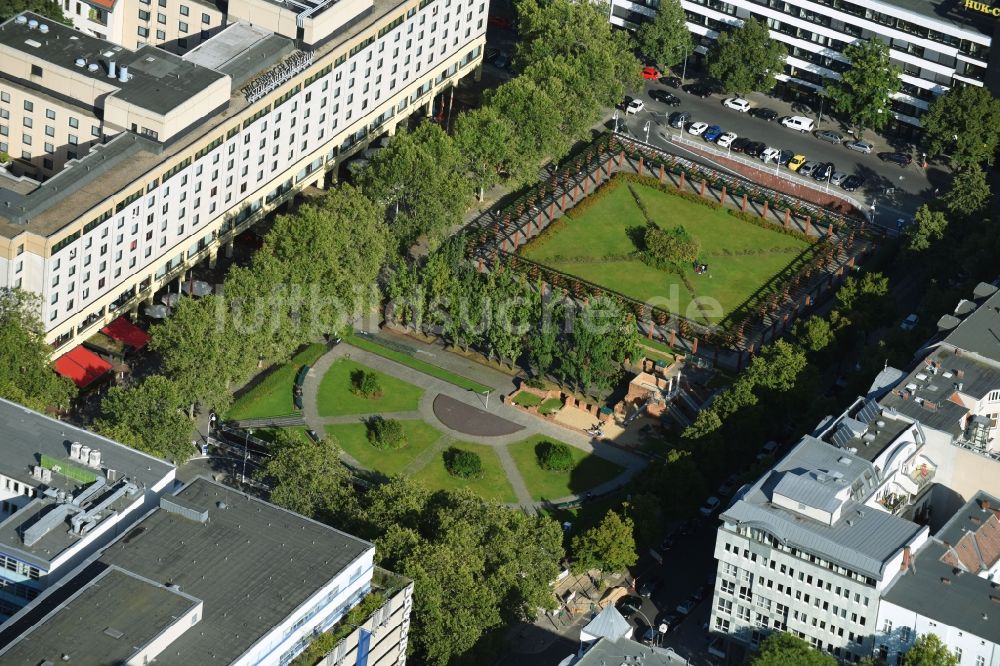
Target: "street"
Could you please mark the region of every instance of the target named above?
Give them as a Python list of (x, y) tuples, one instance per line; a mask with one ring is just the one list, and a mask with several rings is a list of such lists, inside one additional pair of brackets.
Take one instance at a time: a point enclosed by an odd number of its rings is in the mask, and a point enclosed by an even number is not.
[[(930, 164), (926, 170), (920, 166), (921, 154), (916, 154), (912, 163), (906, 168), (879, 160), (877, 153), (898, 150), (870, 131), (863, 138), (876, 146), (871, 154), (866, 155), (819, 139), (809, 133), (800, 133), (782, 126), (777, 119), (770, 122), (726, 108), (721, 102), (728, 96), (717, 94), (704, 99), (650, 80), (645, 90), (635, 96), (644, 102), (646, 109), (636, 114), (619, 113), (619, 129), (641, 140), (646, 140), (645, 124), (650, 120), (649, 143), (659, 146), (667, 146), (664, 136), (680, 132), (668, 126), (665, 118), (675, 111), (687, 111), (692, 115), (692, 122), (702, 121), (780, 149), (787, 149), (806, 156), (808, 160), (833, 163), (837, 170), (857, 174), (865, 179), (864, 189), (852, 194), (868, 206), (875, 200), (877, 221), (881, 226), (894, 227), (898, 218), (910, 218), (923, 202), (934, 197), (935, 189), (944, 189), (952, 176), (939, 165)], [(793, 109), (787, 102), (759, 93), (746, 95), (752, 106), (774, 109), (782, 117), (788, 115), (805, 115), (815, 119), (817, 114)], [(648, 92), (654, 89), (664, 89), (680, 98), (680, 106), (672, 108), (650, 98)], [(825, 115), (815, 128), (833, 130), (849, 138), (845, 128)], [(792, 173), (782, 166), (778, 171), (791, 177)], [(698, 142), (703, 140), (685, 133), (686, 138)]]

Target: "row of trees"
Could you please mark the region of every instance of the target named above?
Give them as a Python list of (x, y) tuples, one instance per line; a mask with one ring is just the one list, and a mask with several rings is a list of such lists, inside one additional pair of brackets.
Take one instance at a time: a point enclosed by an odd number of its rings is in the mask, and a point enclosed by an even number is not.
[(622, 375), (624, 360), (634, 358), (638, 333), (634, 315), (611, 298), (595, 298), (582, 305), (552, 293), (542, 297), (541, 285), (531, 284), (523, 275), (502, 267), (487, 273), (479, 273), (465, 256), (466, 238), (461, 236), (450, 239), (419, 268), (402, 263), (395, 268), (389, 282), (388, 293), (394, 316), (401, 323), (423, 331), (440, 334), (454, 346), (466, 349), (473, 347), (498, 360), (512, 364), (524, 359), (537, 376), (551, 375), (583, 392), (609, 390)]
[[(750, 662), (750, 666), (835, 666), (839, 662), (833, 656), (813, 648), (805, 641), (789, 633), (776, 631), (761, 643), (760, 649)], [(901, 666), (957, 666), (959, 659), (941, 640), (936, 634), (930, 633), (919, 636), (909, 650), (902, 655)], [(883, 662), (873, 657), (865, 657), (859, 662), (863, 666), (876, 666)]]

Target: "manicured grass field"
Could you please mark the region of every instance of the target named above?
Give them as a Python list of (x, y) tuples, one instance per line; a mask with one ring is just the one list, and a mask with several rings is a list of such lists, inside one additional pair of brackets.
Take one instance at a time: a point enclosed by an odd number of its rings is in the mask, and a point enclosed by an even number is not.
[(366, 468), (380, 472), (388, 476), (399, 474), (416, 458), (441, 437), (441, 433), (431, 426), (420, 420), (403, 420), (401, 423), (407, 438), (407, 445), (400, 449), (379, 450), (372, 446), (367, 439), (367, 426), (363, 423), (330, 425), (326, 426), (326, 433), (335, 438), (343, 450)]
[[(714, 324), (741, 304), (772, 277), (786, 267), (808, 245), (804, 240), (739, 220), (722, 209), (713, 209), (641, 184), (618, 181), (610, 192), (577, 217), (567, 217), (563, 226), (523, 248), (520, 252), (528, 258), (643, 301), (658, 298), (657, 305), (690, 318), (705, 320), (690, 306), (693, 297), (714, 298), (724, 311), (706, 320)], [(678, 273), (655, 268), (627, 255), (637, 250), (627, 230), (646, 227), (646, 220), (628, 185), (637, 192), (655, 223), (666, 229), (681, 225), (701, 243), (700, 261), (709, 265), (709, 274), (697, 275), (687, 263), (680, 268), (693, 290), (693, 294)]]
[(467, 488), (484, 498), (505, 503), (516, 503), (516, 497), (493, 449), (488, 446), (456, 441), (452, 446), (478, 453), (482, 460), (484, 475), (479, 479), (464, 479), (455, 477), (449, 474), (444, 465), (443, 453), (436, 455), (430, 463), (416, 473), (413, 478), (432, 490), (442, 489), (453, 490)]
[(621, 473), (622, 468), (604, 459), (573, 447), (569, 447), (576, 462), (574, 469), (564, 472), (556, 472), (544, 470), (538, 465), (535, 450), (538, 443), (553, 440), (542, 435), (535, 435), (523, 441), (508, 445), (508, 449), (516, 464), (533, 499), (538, 500), (546, 499), (553, 500), (584, 492), (598, 485), (614, 478)]
[(416, 358), (410, 355), (387, 347), (370, 338), (351, 334), (346, 340), (349, 344), (364, 350), (378, 355), (452, 384), (464, 389), (483, 393), (491, 388), (472, 380)]
[[(418, 387), (388, 375), (372, 370), (366, 366), (347, 359), (340, 359), (331, 366), (322, 379), (318, 391), (318, 411), (321, 416), (336, 416), (340, 415), (412, 411), (417, 409), (423, 390)], [(382, 394), (380, 398), (369, 399), (351, 392), (351, 373), (358, 370), (374, 371), (382, 388)]]
[(293, 402), (293, 387), (296, 374), (303, 365), (311, 365), (325, 353), (326, 347), (321, 344), (314, 344), (307, 347), (292, 358), (288, 363), (273, 371), (255, 387), (235, 401), (224, 417), (228, 420), (238, 420), (288, 415), (296, 412)]

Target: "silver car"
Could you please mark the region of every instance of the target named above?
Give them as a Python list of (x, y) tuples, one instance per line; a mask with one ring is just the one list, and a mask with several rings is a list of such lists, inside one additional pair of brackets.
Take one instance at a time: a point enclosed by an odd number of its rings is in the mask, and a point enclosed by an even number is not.
[(869, 154), (873, 151), (874, 145), (868, 142), (860, 140), (853, 140), (855, 141), (848, 142), (844, 144), (848, 149), (865, 154)]
[(810, 176), (813, 170), (820, 166), (820, 163), (813, 161), (806, 161), (797, 171), (798, 174), (804, 176)]
[(839, 186), (848, 176), (850, 174), (843, 172), (839, 171), (835, 171), (830, 178), (830, 183), (835, 186)]

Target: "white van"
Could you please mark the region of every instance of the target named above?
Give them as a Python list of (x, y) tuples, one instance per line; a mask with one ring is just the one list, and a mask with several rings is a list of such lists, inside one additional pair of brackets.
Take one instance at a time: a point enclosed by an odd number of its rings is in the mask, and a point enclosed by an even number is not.
[(800, 116), (791, 116), (782, 119), (781, 123), (786, 127), (805, 133), (806, 132), (811, 132), (814, 128), (815, 124), (813, 120), (809, 118)]

